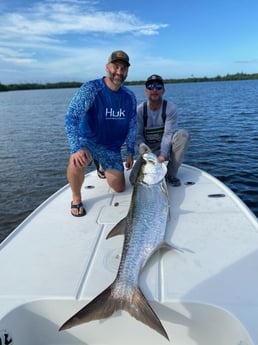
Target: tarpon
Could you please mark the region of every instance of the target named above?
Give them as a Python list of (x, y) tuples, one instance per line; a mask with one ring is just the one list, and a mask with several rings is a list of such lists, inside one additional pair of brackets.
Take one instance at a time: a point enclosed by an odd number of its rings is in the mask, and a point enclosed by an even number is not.
[(168, 196), (165, 180), (166, 167), (163, 163), (159, 163), (156, 156), (150, 152), (142, 154), (142, 162), (135, 182), (128, 214), (112, 229), (107, 238), (123, 233), (125, 237), (121, 259), (117, 275), (113, 283), (61, 326), (59, 330), (64, 330), (85, 322), (106, 318), (112, 315), (116, 310), (125, 310), (138, 320), (152, 328), (168, 339), (168, 336), (158, 317), (143, 294), (138, 284), (138, 278), (142, 269), (152, 254), (156, 251), (162, 248), (170, 249), (172, 247), (165, 240), (165, 234), (169, 211)]

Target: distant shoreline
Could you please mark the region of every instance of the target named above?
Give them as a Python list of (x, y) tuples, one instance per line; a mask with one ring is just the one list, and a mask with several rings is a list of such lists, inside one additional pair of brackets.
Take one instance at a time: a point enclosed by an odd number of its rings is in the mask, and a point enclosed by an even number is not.
[[(81, 86), (83, 82), (77, 82), (61, 82), (41, 84), (39, 83), (30, 83), (14, 84), (16, 83), (5, 85), (0, 83), (0, 92), (3, 91), (29, 90), (38, 89), (45, 89), (68, 88), (76, 88)], [(225, 76), (207, 77), (195, 77), (193, 76), (188, 78), (180, 79), (164, 79), (164, 83), (187, 83), (204, 82), (223, 81), (250, 80), (254, 80), (258, 79), (258, 73), (252, 74), (239, 73), (231, 75), (229, 73)], [(144, 85), (145, 81), (141, 80), (139, 81), (135, 81), (125, 82), (125, 85)]]

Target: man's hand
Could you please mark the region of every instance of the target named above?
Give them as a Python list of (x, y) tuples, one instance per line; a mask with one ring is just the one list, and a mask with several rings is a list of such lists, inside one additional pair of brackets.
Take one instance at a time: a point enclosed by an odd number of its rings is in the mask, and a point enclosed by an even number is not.
[(130, 153), (126, 158), (125, 166), (128, 170), (132, 169), (133, 163), (133, 157)]
[(91, 162), (92, 158), (90, 152), (86, 149), (82, 149), (71, 155), (71, 160), (73, 165), (77, 168), (81, 168), (86, 166)]
[(166, 160), (165, 157), (160, 155), (159, 157), (158, 155), (158, 162), (161, 163), (162, 163)]

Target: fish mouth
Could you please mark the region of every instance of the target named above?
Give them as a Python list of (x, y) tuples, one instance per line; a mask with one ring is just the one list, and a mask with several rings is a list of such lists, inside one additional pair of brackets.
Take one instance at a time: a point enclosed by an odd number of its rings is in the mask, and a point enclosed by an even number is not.
[(141, 156), (142, 160), (142, 164), (141, 175), (139, 175), (138, 183), (139, 182), (143, 184), (150, 185), (150, 186), (161, 182), (165, 176), (167, 171), (167, 169), (164, 163), (159, 163), (158, 158), (154, 153), (150, 152), (146, 152)]
[(159, 161), (157, 161), (157, 156), (150, 152), (146, 152), (148, 153), (143, 154), (144, 164), (147, 164), (149, 162), (153, 164), (155, 164)]

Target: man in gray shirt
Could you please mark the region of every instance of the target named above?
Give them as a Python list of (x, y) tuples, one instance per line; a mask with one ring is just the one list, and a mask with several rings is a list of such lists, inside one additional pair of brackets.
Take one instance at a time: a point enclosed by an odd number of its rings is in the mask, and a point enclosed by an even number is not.
[(166, 177), (167, 182), (173, 186), (180, 186), (181, 182), (177, 177), (178, 170), (182, 162), (189, 143), (189, 133), (185, 130), (178, 130), (177, 125), (178, 116), (175, 104), (163, 99), (163, 95), (165, 92), (164, 82), (161, 76), (157, 75), (151, 75), (147, 80), (145, 84), (146, 87), (145, 92), (149, 101), (138, 104), (137, 111), (137, 132), (136, 143), (140, 146), (147, 145), (158, 157), (158, 161), (161, 162), (168, 160), (168, 169)]

